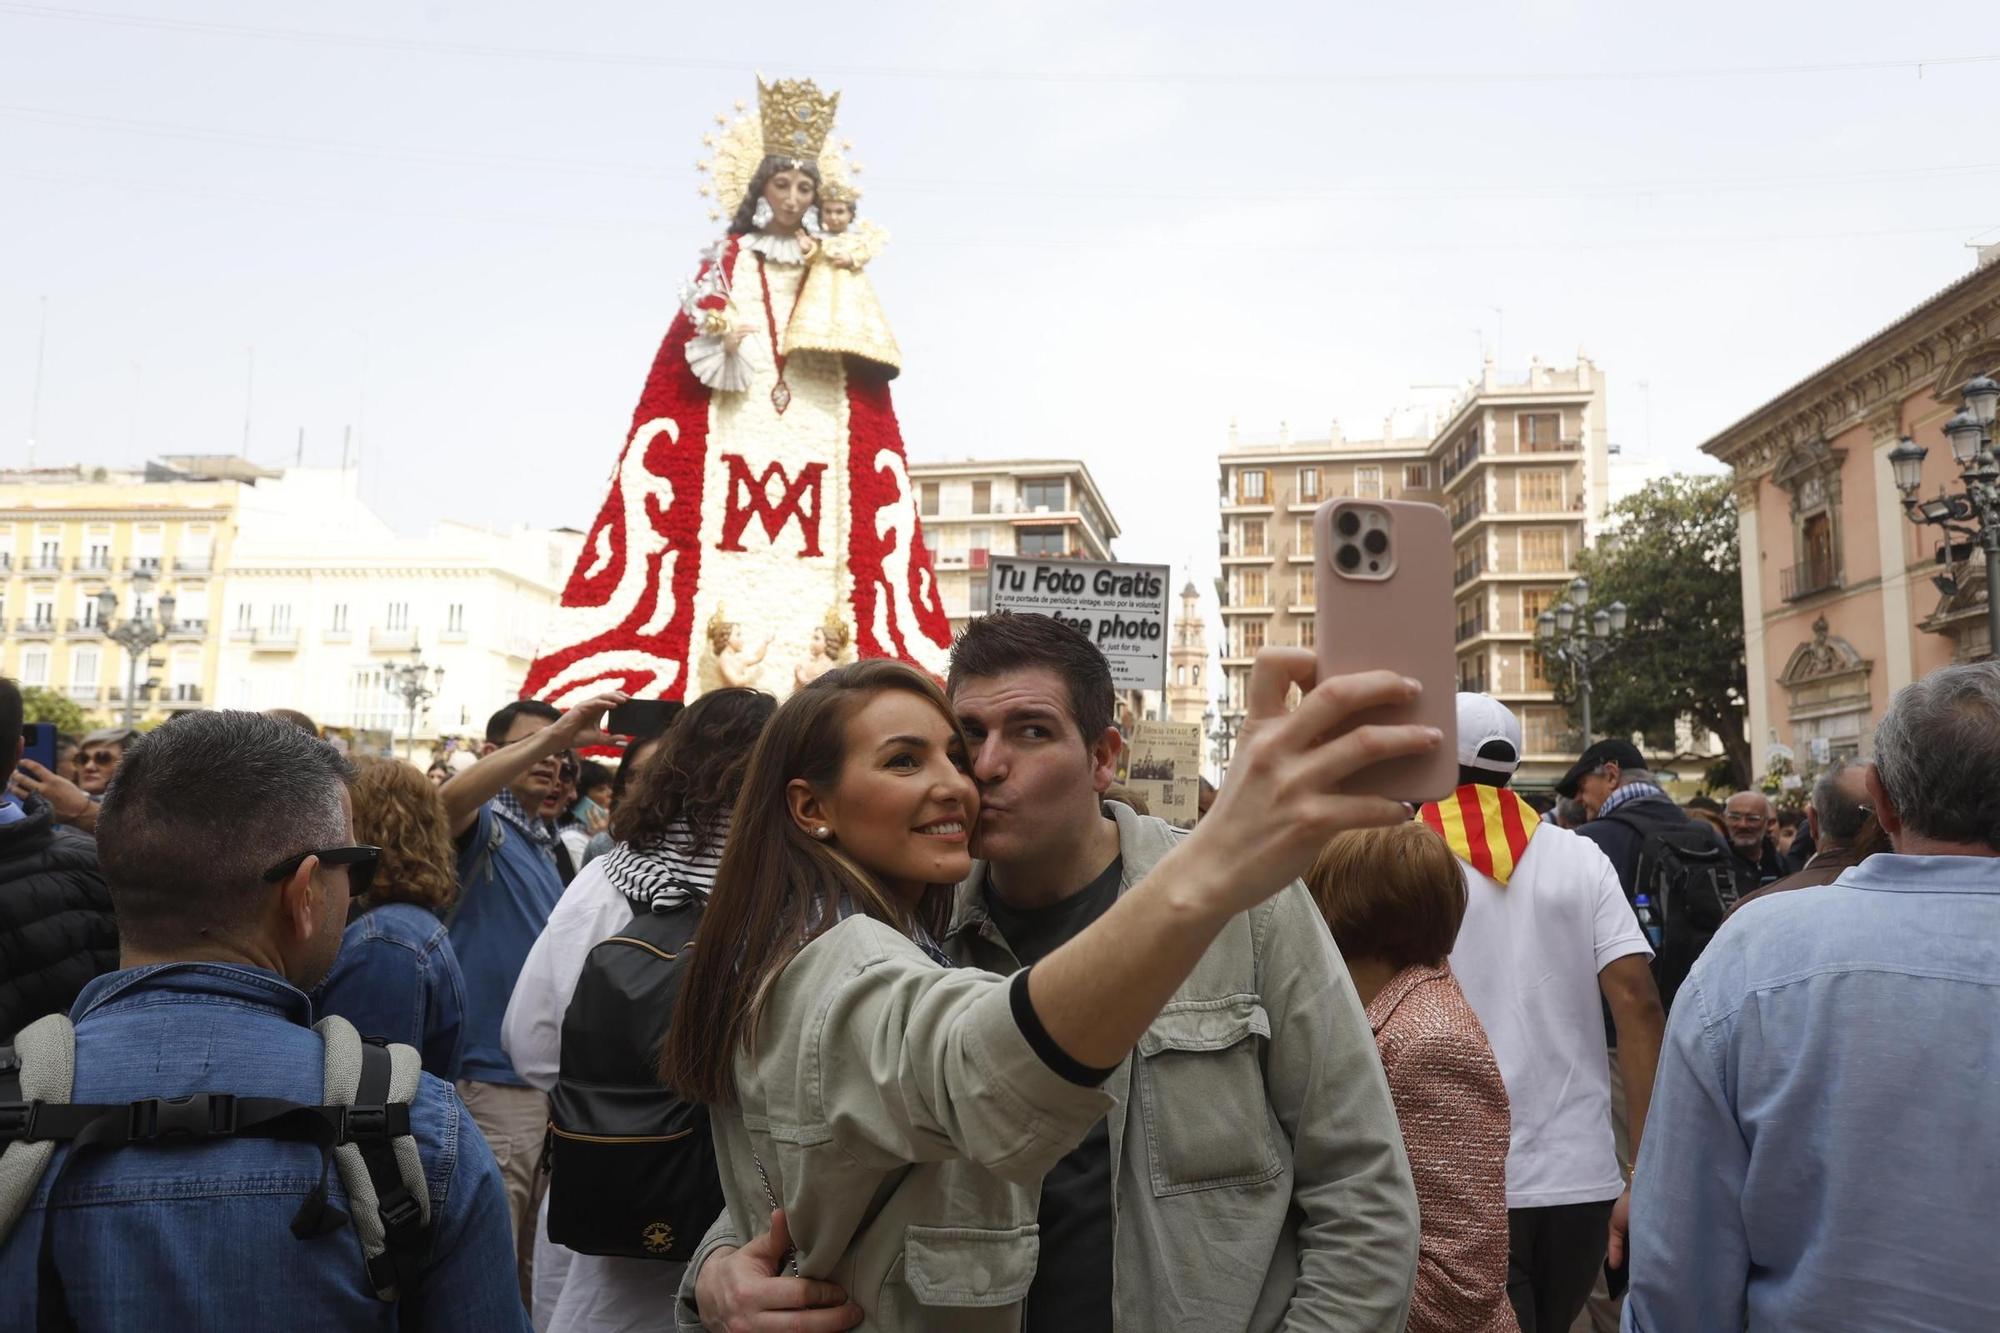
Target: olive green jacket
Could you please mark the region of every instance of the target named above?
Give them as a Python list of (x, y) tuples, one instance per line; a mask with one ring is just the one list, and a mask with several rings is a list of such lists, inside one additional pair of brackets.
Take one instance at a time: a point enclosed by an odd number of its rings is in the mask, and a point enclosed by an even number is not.
[[(1417, 1204), (1395, 1114), (1365, 1014), (1321, 918), (1302, 885), (1296, 885), (1229, 923), (1129, 1056), (1106, 1082), (1115, 1217), (1113, 1289), (1117, 1333), (1163, 1330), (1400, 1330), (1407, 1310), (1418, 1248)], [(934, 1265), (959, 1264), (1018, 1281), (1017, 1303), (1032, 1276), (1040, 1174), (1082, 1136), (1099, 1111), (1051, 1136), (1065, 1139), (1003, 1216), (951, 1213), (929, 1215), (906, 1236), (905, 1254)], [(955, 973), (1000, 984), (1019, 964), (983, 907), (985, 867), (980, 864), (959, 891), (945, 950), (966, 967)], [(1150, 871), (1181, 836), (1164, 822), (1106, 803), (1119, 825), (1123, 892)], [(894, 1309), (849, 1284), (872, 1329), (983, 1328), (958, 1310), (923, 1301)], [(742, 1209), (735, 1196), (690, 1266), (679, 1309), (682, 1327), (696, 1327), (693, 1282), (708, 1249), (767, 1229), (769, 1207)], [(981, 1255), (1009, 1255), (998, 1267), (930, 1248), (933, 1227), (978, 1236)], [(834, 1268), (801, 1269), (840, 1282)], [(1049, 1092), (1083, 1094), (1058, 1080)], [(1034, 1089), (1055, 1076), (1036, 1068)], [(996, 1244), (1000, 1232), (1019, 1233), (1011, 1243)], [(1008, 1123), (1016, 1141), (1029, 1125)]]

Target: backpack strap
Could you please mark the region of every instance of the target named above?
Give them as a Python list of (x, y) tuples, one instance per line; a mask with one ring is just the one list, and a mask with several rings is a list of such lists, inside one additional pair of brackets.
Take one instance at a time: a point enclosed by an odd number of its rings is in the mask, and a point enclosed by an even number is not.
[(0, 1219), (0, 1243), (4, 1243), (19, 1220), (55, 1152), (56, 1142), (29, 1139), (25, 1131), (40, 1109), (70, 1102), (74, 1080), (74, 1031), (66, 1014), (56, 1013), (37, 1020), (18, 1033), (12, 1046), (0, 1047)]
[[(480, 884), (489, 868), (493, 856), (506, 839), (505, 820), (496, 813), (490, 815), (490, 831), (489, 836), (469, 871), (460, 881), (462, 886), (469, 887)], [(453, 900), (443, 917), (443, 923), (448, 930), (454, 925), (466, 895), (462, 890)]]
[(430, 1247), (428, 1186), (410, 1125), (410, 1106), (421, 1078), (421, 1059), (412, 1047), (364, 1041), (346, 1019), (331, 1014), (316, 1025), (325, 1049), (324, 1099), (327, 1106), (343, 1108), (341, 1140), (331, 1154), (339, 1170), (373, 1288), (380, 1300), (393, 1301), (415, 1295)]

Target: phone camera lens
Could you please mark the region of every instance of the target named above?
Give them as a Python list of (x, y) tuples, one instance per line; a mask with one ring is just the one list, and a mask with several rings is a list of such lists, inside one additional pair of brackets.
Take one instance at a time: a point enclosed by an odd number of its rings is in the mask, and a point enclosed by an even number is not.
[(1357, 513), (1352, 508), (1341, 512), (1336, 522), (1336, 527), (1341, 535), (1350, 538), (1354, 537), (1360, 530), (1361, 521)]
[(1360, 552), (1358, 548), (1352, 545), (1343, 545), (1339, 550), (1336, 557), (1337, 565), (1344, 571), (1353, 571), (1360, 565)]
[(1388, 546), (1388, 535), (1384, 530), (1376, 529), (1367, 533), (1363, 540), (1366, 550), (1372, 555), (1378, 556), (1384, 553)]

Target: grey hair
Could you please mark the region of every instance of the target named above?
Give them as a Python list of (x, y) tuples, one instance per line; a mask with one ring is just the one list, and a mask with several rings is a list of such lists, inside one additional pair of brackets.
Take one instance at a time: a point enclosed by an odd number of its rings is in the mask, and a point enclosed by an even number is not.
[(1658, 779), (1651, 771), (1643, 768), (1621, 769), (1617, 786), (1621, 788), (1631, 784), (1659, 785)]
[(1588, 810), (1581, 800), (1574, 798), (1563, 798), (1559, 797), (1555, 809), (1559, 825), (1566, 828), (1575, 828), (1588, 821)]
[(1917, 835), (1940, 841), (2000, 848), (2000, 716), (2000, 663), (1982, 662), (1944, 667), (1900, 689), (1875, 732), (1874, 761), (1878, 778), (1902, 825)]
[(104, 800), (97, 827), (98, 856), (123, 937), (157, 950), (239, 933), (261, 914), (272, 886), (263, 879), (265, 870), (300, 852), (343, 845), (351, 836), (343, 795), (351, 771), (338, 750), (290, 724), (250, 711), (214, 711), (184, 714), (139, 739), (129, 748)]
[(1837, 759), (1815, 781), (1810, 800), (1816, 817), (1822, 843), (1828, 848), (1846, 847), (1858, 835), (1869, 813), (1864, 800), (1858, 800), (1840, 780), (1857, 766), (1847, 759)]

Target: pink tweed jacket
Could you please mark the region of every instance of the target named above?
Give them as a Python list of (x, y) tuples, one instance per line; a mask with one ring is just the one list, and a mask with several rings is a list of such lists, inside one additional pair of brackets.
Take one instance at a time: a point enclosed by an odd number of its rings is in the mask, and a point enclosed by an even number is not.
[(1395, 975), (1366, 1007), (1398, 1116), (1419, 1201), (1421, 1233), (1418, 1268), (1407, 1327), (1409, 1333), (1519, 1333), (1506, 1293), (1509, 1241), (1505, 1180), (1510, 1131), (1507, 1094), (1484, 1031), (1448, 967), (1410, 967)]

